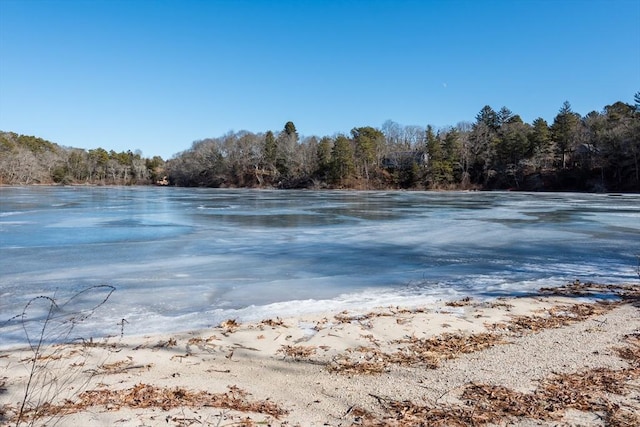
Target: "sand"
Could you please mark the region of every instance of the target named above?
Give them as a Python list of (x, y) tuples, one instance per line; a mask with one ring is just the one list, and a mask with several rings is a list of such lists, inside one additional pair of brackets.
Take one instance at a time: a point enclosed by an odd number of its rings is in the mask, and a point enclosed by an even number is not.
[[(266, 425), (281, 426), (520, 425), (634, 425), (640, 421), (640, 310), (637, 287), (583, 287), (525, 297), (484, 301), (466, 300), (415, 308), (385, 307), (365, 312), (322, 313), (296, 318), (274, 318), (251, 324), (239, 324), (231, 319), (216, 328), (171, 335), (135, 336), (127, 331), (121, 336), (81, 343), (47, 346), (33, 366), (33, 352), (28, 347), (0, 350), (0, 425), (16, 425), (21, 402), (26, 402), (24, 424), (71, 426), (197, 426)], [(604, 292), (623, 296), (620, 300), (603, 304), (589, 297)], [(34, 420), (34, 407), (41, 413)], [(24, 394), (31, 375), (29, 393)]]

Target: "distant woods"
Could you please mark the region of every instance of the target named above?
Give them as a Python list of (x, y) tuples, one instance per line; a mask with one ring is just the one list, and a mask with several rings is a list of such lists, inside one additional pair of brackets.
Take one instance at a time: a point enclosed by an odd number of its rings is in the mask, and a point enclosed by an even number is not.
[(0, 133), (0, 184), (31, 184), (40, 183), (126, 185), (155, 184), (194, 187), (321, 188), (376, 189), (484, 189), (600, 191), (640, 191), (640, 92), (634, 96), (634, 105), (620, 102), (605, 106), (601, 112), (593, 111), (583, 117), (573, 111), (569, 102), (564, 102), (551, 124), (540, 117), (528, 124), (506, 107), (496, 110), (489, 106), (483, 107), (472, 122), (461, 122), (454, 126), (436, 129), (432, 126), (409, 126), (387, 121), (379, 128), (367, 126), (353, 128), (349, 134), (301, 137), (293, 122), (287, 122), (281, 130), (256, 133), (241, 131), (197, 141), (187, 150), (166, 161), (159, 157), (144, 159), (139, 153), (65, 148), (39, 138), (7, 132)]
[(77, 184), (122, 185), (149, 184), (161, 179), (165, 161), (158, 156), (148, 159), (141, 158), (140, 153), (107, 151), (101, 148), (88, 150), (64, 147), (37, 137), (21, 135), (11, 132), (0, 132), (0, 184), (20, 185), (39, 184)]

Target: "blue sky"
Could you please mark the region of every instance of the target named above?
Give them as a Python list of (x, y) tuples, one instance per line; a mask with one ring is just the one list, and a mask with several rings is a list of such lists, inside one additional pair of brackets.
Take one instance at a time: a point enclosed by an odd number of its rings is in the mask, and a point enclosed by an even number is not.
[(484, 105), (509, 108), (529, 123), (539, 116), (550, 122), (566, 99), (581, 116), (619, 100), (632, 103), (634, 93), (640, 90), (640, 0), (436, 1), (372, 0), (172, 1), (131, 0), (93, 1), (0, 0), (0, 130), (39, 136), (65, 146), (114, 150), (141, 150), (144, 156), (161, 155), (164, 159), (190, 147), (195, 140), (222, 135), (229, 131), (278, 131), (291, 119), (301, 135), (332, 135), (359, 126), (380, 126), (387, 118), (404, 125), (445, 126), (472, 120)]

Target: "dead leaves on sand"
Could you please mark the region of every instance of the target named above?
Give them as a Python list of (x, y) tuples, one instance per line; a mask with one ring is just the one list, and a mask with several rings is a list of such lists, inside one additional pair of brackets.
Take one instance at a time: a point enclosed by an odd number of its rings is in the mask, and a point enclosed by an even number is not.
[(81, 393), (79, 404), (85, 407), (101, 405), (114, 410), (124, 407), (137, 408), (147, 408), (156, 407), (165, 410), (182, 407), (215, 407), (236, 410), (242, 412), (251, 412), (267, 414), (275, 417), (279, 417), (288, 413), (270, 400), (252, 401), (248, 400), (249, 393), (235, 386), (230, 386), (228, 391), (224, 393), (212, 393), (205, 391), (193, 391), (179, 387), (171, 388), (142, 384), (138, 384), (131, 388), (122, 390), (94, 390)]
[(266, 326), (273, 328), (282, 327), (286, 328), (288, 327), (285, 323), (281, 318), (277, 317), (274, 321), (274, 319), (265, 319), (260, 322), (260, 327), (264, 328)]
[[(377, 415), (367, 411), (361, 411), (353, 424), (372, 427), (385, 426), (444, 426), (495, 425), (526, 420), (561, 422), (568, 410), (572, 410), (592, 413), (601, 418), (604, 425), (616, 427), (628, 427), (640, 425), (640, 408), (638, 397), (640, 374), (640, 332), (624, 336), (625, 346), (613, 349), (619, 357), (627, 361), (630, 366), (624, 369), (596, 368), (585, 371), (552, 375), (539, 381), (539, 385), (533, 392), (525, 393), (497, 385), (471, 383), (466, 385), (459, 395), (459, 403), (433, 403), (429, 404), (395, 400), (373, 395), (381, 406), (381, 414)], [(604, 314), (616, 305), (595, 303), (558, 306), (550, 309), (542, 315), (513, 317), (511, 322), (495, 325), (486, 336), (491, 337), (501, 333), (503, 337), (533, 333), (550, 328), (556, 328)], [(637, 287), (615, 287), (606, 287), (608, 291), (615, 291), (623, 302), (635, 302)], [(455, 356), (456, 344), (451, 344), (451, 354)], [(568, 287), (572, 293), (578, 289), (575, 284)], [(463, 347), (458, 350), (461, 354), (466, 348), (462, 343)], [(455, 342), (458, 337), (448, 337)], [(602, 292), (602, 288), (596, 287), (597, 292)]]
[(638, 333), (631, 334), (624, 337), (625, 342), (630, 345), (626, 346), (628, 347), (616, 348), (614, 349), (617, 353), (619, 357), (626, 360), (631, 365), (637, 368), (640, 368), (640, 332), (636, 332)]
[(96, 374), (111, 374), (111, 375), (139, 369), (144, 370), (148, 370), (152, 368), (153, 364), (133, 364), (133, 358), (129, 356), (126, 360), (122, 360), (109, 363), (104, 363), (100, 365), (96, 371)]
[(277, 352), (283, 354), (286, 359), (288, 357), (296, 361), (307, 359), (312, 355), (316, 354), (317, 348), (314, 346), (288, 345), (284, 345), (279, 348)]
[(335, 357), (329, 365), (329, 371), (347, 374), (378, 374), (388, 371), (392, 365), (407, 366), (422, 366), (429, 369), (434, 369), (438, 367), (441, 360), (452, 359), (458, 357), (462, 354), (479, 351), (497, 344), (505, 342), (499, 334), (485, 333), (467, 335), (461, 334), (447, 333), (435, 337), (425, 338), (409, 337), (394, 342), (393, 344), (399, 345), (397, 351), (389, 353), (382, 351), (377, 347), (357, 347)]
[(577, 322), (583, 321), (593, 316), (604, 314), (616, 306), (612, 304), (604, 303), (581, 303), (570, 305), (564, 305), (553, 307), (546, 311), (543, 315), (521, 316), (514, 316), (507, 322), (484, 325), (490, 330), (508, 332), (513, 334), (534, 333), (545, 329), (558, 328)]
[(223, 329), (222, 334), (223, 335), (228, 337), (230, 333), (234, 333), (240, 326), (240, 324), (237, 320), (233, 319), (228, 319), (219, 324), (219, 328)]
[(113, 390), (103, 389), (86, 391), (80, 394), (76, 402), (68, 401), (58, 405), (49, 405), (43, 408), (39, 408), (38, 417), (44, 417), (55, 416), (61, 414), (69, 414), (83, 411), (90, 407), (104, 406), (108, 410), (118, 410), (122, 408), (160, 408), (165, 411), (177, 408), (194, 408), (213, 407), (238, 411), (265, 414), (278, 418), (289, 413), (271, 400), (249, 400), (249, 393), (235, 386), (229, 386), (226, 393), (212, 393), (205, 391), (194, 391), (179, 387), (160, 387), (141, 383), (130, 388), (119, 390)]
[(638, 301), (640, 298), (640, 287), (631, 285), (610, 284), (610, 285), (591, 283), (581, 283), (578, 279), (572, 283), (563, 286), (550, 288), (541, 288), (540, 292), (544, 295), (566, 296), (573, 297), (588, 297), (609, 299), (613, 297), (623, 301)]
[[(615, 370), (607, 368), (596, 368), (586, 371), (556, 375), (541, 381), (539, 386), (533, 393), (520, 393), (503, 387), (473, 384), (468, 386), (463, 393), (462, 399), (476, 410), (493, 412), (502, 418), (515, 417), (523, 417), (541, 420), (559, 420), (567, 409), (589, 412), (598, 412), (604, 415), (607, 425), (625, 425), (624, 420), (629, 420), (631, 409), (622, 407), (611, 399), (610, 395), (623, 395), (629, 391), (630, 383), (640, 378), (640, 369), (634, 368)], [(640, 422), (637, 413), (635, 417), (636, 422)]]
[(636, 413), (637, 408), (624, 407), (614, 402), (610, 395), (621, 395), (628, 392), (629, 382), (640, 378), (640, 368), (614, 370), (603, 368), (568, 374), (556, 375), (540, 382), (540, 386), (532, 393), (521, 393), (502, 386), (482, 384), (468, 384), (463, 390), (460, 396), (460, 404), (445, 404), (423, 405), (407, 401), (399, 401), (374, 395), (385, 414), (380, 417), (366, 411), (360, 411), (358, 421), (353, 425), (378, 426), (461, 426), (495, 424), (501, 424), (510, 419), (529, 419), (543, 421), (560, 421), (568, 409), (591, 412), (599, 412), (608, 426), (621, 427), (640, 425), (640, 416)]
[[(392, 343), (400, 346), (395, 352), (384, 352), (378, 347), (357, 347), (335, 357), (329, 365), (329, 371), (348, 374), (378, 374), (388, 371), (391, 365), (408, 366), (421, 366), (431, 369), (437, 368), (442, 360), (453, 359), (463, 354), (480, 351), (495, 345), (508, 342), (508, 336), (539, 332), (545, 329), (562, 327), (574, 323), (582, 321), (594, 316), (603, 314), (613, 308), (613, 304), (601, 303), (581, 303), (570, 305), (563, 305), (550, 308), (543, 315), (525, 316), (513, 316), (508, 322), (486, 325), (489, 332), (472, 334), (445, 333), (434, 337), (426, 338), (409, 337)], [(351, 317), (343, 316), (344, 319), (363, 321), (362, 317)]]

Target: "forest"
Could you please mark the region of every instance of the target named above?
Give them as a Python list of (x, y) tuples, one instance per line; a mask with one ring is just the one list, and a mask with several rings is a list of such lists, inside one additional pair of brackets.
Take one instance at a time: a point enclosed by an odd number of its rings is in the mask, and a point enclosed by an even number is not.
[(432, 126), (404, 125), (388, 120), (379, 127), (354, 127), (349, 134), (300, 137), (294, 122), (288, 121), (281, 130), (256, 133), (246, 131), (230, 132), (222, 136), (195, 141), (190, 148), (167, 160), (160, 157), (143, 158), (139, 152), (73, 148), (65, 147), (38, 137), (0, 131), (0, 185), (52, 184), (73, 185), (167, 185), (189, 187), (221, 187), (343, 189), (487, 190), (625, 192), (640, 192), (640, 91), (631, 105), (620, 101), (583, 116), (573, 111), (569, 102), (563, 104), (550, 124), (540, 117), (526, 124), (519, 115), (504, 107), (497, 110), (485, 105), (472, 122), (464, 121), (455, 125), (436, 129)]

